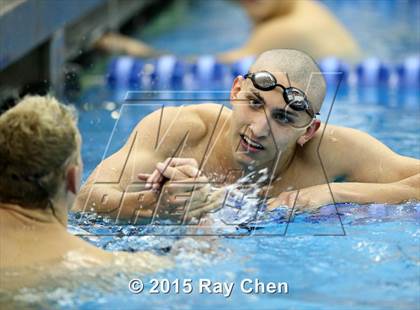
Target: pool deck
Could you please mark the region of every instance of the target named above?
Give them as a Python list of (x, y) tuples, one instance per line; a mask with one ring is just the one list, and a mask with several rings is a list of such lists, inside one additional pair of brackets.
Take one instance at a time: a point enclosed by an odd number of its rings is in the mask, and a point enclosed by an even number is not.
[(127, 20), (150, 4), (152, 0), (133, 1), (121, 0), (81, 0), (65, 1), (43, 0), (13, 0), (0, 2), (0, 84), (15, 87), (35, 79), (45, 79), (50, 81), (55, 91), (59, 93), (62, 86), (64, 77), (63, 70), (65, 62), (80, 55), (83, 51), (88, 50), (92, 45), (105, 31), (117, 29)]

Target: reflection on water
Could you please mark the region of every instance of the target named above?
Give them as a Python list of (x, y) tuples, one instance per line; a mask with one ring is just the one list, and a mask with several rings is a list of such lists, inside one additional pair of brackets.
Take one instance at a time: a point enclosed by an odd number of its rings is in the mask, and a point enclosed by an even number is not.
[[(241, 201), (239, 210), (234, 198), (230, 207), (215, 212), (216, 232), (228, 232), (228, 237), (181, 236), (186, 233), (178, 227), (143, 227), (136, 225), (118, 225), (112, 220), (89, 215), (70, 214), (70, 230), (104, 235), (110, 233), (118, 236), (84, 237), (93, 244), (110, 251), (120, 250), (131, 251), (149, 250), (161, 255), (168, 255), (168, 251), (177, 242), (181, 242), (177, 249), (178, 257), (175, 268), (156, 276), (174, 279), (194, 278), (209, 278), (220, 281), (226, 280), (238, 282), (244, 278), (258, 278), (265, 281), (288, 281), (291, 293), (287, 296), (265, 295), (244, 295), (235, 291), (229, 300), (229, 307), (246, 304), (250, 307), (273, 307), (273, 303), (283, 308), (324, 308), (327, 303), (337, 309), (360, 308), (383, 308), (396, 307), (408, 309), (415, 308), (417, 303), (419, 258), (418, 246), (420, 239), (419, 221), (420, 204), (415, 202), (398, 205), (377, 204), (362, 206), (351, 204), (338, 204), (338, 213), (334, 206), (325, 207), (315, 214), (299, 214), (289, 222), (284, 210), (268, 213), (260, 212), (259, 222), (248, 225), (238, 225), (242, 220), (248, 223), (249, 215), (245, 211), (261, 207), (254, 201)], [(379, 88), (373, 89), (348, 89), (342, 88), (334, 105), (328, 123), (365, 130), (400, 154), (419, 158), (419, 153), (420, 112), (418, 104), (418, 92), (401, 96), (393, 90)], [(86, 164), (85, 177), (100, 162), (115, 121), (110, 116), (111, 111), (100, 108), (82, 112), (79, 125), (84, 137), (83, 158)], [(170, 294), (133, 296), (126, 290), (126, 284), (121, 285), (111, 294), (104, 293), (100, 296), (111, 308), (113, 304), (118, 307), (137, 305), (155, 307), (164, 304), (180, 304), (186, 309), (206, 305), (223, 304), (227, 302), (212, 295), (191, 294), (187, 296)], [(143, 112), (121, 114), (120, 119), (124, 125), (118, 132), (115, 145), (111, 143), (115, 151), (121, 146), (139, 119), (151, 111), (149, 104)], [(321, 112), (321, 120), (325, 122), (332, 103), (329, 94)], [(226, 215), (234, 225), (217, 222)], [(115, 99), (117, 111), (125, 101)], [(169, 236), (150, 235), (157, 230), (161, 234), (165, 231)], [(234, 189), (242, 187), (235, 184)], [(253, 188), (247, 187), (251, 194)], [(195, 228), (194, 233), (201, 232)], [(91, 124), (97, 118), (97, 123)]]
[[(43, 268), (43, 281), (32, 288), (23, 288), (13, 294), (2, 292), (0, 296), (0, 304), (36, 306), (43, 308), (97, 307), (104, 305), (130, 309), (135, 304), (153, 308), (168, 303), (182, 304), (184, 309), (194, 308), (204, 302), (211, 304), (219, 299), (214, 295), (203, 295), (196, 292), (185, 296), (172, 293), (163, 295), (132, 295), (127, 288), (129, 279), (141, 277), (146, 284), (146, 289), (150, 289), (150, 278), (167, 278), (171, 280), (190, 278), (196, 282), (201, 278), (239, 283), (244, 278), (257, 278), (262, 281), (288, 281), (291, 293), (287, 295), (246, 295), (234, 290), (229, 302), (229, 306), (242, 304), (245, 300), (251, 307), (260, 304), (270, 305), (274, 298), (276, 304), (291, 307), (295, 305), (321, 307), (325, 303), (336, 305), (339, 310), (351, 306), (369, 305), (384, 308), (397, 305), (401, 308), (415, 308), (416, 302), (415, 296), (419, 289), (418, 274), (420, 259), (418, 251), (420, 203), (408, 203), (396, 206), (376, 204), (364, 206), (350, 204), (338, 206), (348, 236), (320, 237), (313, 234), (337, 226), (337, 214), (332, 206), (322, 208), (319, 213), (297, 215), (289, 225), (288, 233), (285, 237), (252, 235), (239, 237), (211, 237), (153, 236), (142, 233), (134, 226), (109, 224), (109, 220), (88, 218), (89, 225), (80, 225), (80, 215), (71, 214), (69, 231), (73, 233), (90, 233), (119, 232), (119, 237), (84, 237), (93, 244), (111, 251), (123, 250), (129, 252), (148, 250), (174, 258), (175, 268), (150, 275), (142, 275), (139, 269), (144, 262), (123, 258), (106, 267), (88, 267), (74, 268), (76, 256), (72, 256), (73, 263), (61, 269)], [(9, 277), (27, 277), (41, 271), (34, 268), (23, 271), (14, 271)], [(261, 230), (269, 233), (277, 228), (266, 221)], [(334, 286), (334, 295), (330, 292)]]

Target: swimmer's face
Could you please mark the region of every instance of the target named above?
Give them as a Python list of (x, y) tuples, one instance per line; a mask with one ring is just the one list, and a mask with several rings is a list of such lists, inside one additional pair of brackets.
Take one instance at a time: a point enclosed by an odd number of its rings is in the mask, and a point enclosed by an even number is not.
[[(251, 81), (240, 76), (236, 78), (231, 93), (233, 110), (231, 122), (231, 136), (234, 158), (240, 165), (246, 168), (262, 168), (267, 167), (275, 163), (278, 158), (283, 154), (293, 151), (299, 138), (306, 133), (306, 127), (302, 128), (296, 128), (285, 122), (285, 116), (288, 110), (282, 94), (282, 90), (278, 87), (270, 91), (262, 91), (257, 89), (253, 86)], [(273, 73), (279, 84), (286, 85), (290, 85), (284, 73)], [(302, 89), (300, 85), (292, 83), (292, 86)]]
[(275, 15), (280, 14), (289, 10), (293, 4), (293, 1), (285, 0), (240, 0), (240, 2), (246, 10), (248, 15), (255, 21), (261, 21), (269, 18)]

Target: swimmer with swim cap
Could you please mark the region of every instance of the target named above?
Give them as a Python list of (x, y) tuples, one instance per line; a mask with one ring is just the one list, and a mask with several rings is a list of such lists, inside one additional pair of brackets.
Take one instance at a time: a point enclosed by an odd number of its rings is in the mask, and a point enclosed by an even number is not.
[[(218, 176), (219, 185), (222, 189), (252, 171), (268, 170), (270, 186), (264, 194), (271, 210), (281, 205), (300, 211), (314, 211), (325, 205), (336, 202), (373, 203), (399, 203), (412, 199), (420, 199), (419, 189), (420, 185), (420, 160), (399, 155), (371, 136), (359, 130), (331, 125), (325, 126), (316, 116), (319, 112), (325, 96), (326, 86), (324, 77), (313, 59), (306, 54), (297, 50), (282, 49), (267, 51), (258, 56), (246, 75), (235, 77), (230, 93), (231, 110), (223, 105), (206, 103), (195, 105), (168, 107), (151, 113), (140, 121), (122, 148), (100, 163), (84, 185), (75, 205), (75, 210), (82, 211), (94, 209), (100, 214), (129, 219), (133, 218), (150, 219), (157, 214), (171, 218), (177, 214), (176, 210), (188, 204), (188, 213), (185, 218), (196, 218), (221, 206), (223, 195), (213, 195), (206, 184), (215, 183), (214, 176)], [(98, 180), (102, 181), (121, 180), (111, 186), (95, 185)]]
[[(76, 267), (84, 267), (111, 266), (117, 257), (122, 260), (126, 255), (133, 262), (139, 272), (149, 272), (170, 265), (169, 260), (146, 252), (132, 254), (106, 252), (67, 232), (68, 211), (72, 206), (80, 187), (80, 178), (82, 171), (82, 163), (80, 154), (81, 138), (77, 128), (75, 114), (71, 109), (51, 97), (32, 96), (24, 98), (19, 104), (0, 115), (0, 279), (0, 290), (17, 289), (23, 287), (32, 287), (40, 282), (46, 276), (45, 267), (48, 267), (48, 271), (63, 269), (65, 274), (69, 271), (62, 266), (70, 264), (75, 272)], [(19, 276), (22, 272), (25, 276)]]

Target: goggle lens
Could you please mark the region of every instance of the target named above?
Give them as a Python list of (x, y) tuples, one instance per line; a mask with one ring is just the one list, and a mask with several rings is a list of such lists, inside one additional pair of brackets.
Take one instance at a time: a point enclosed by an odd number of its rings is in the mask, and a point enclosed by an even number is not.
[(259, 72), (254, 75), (252, 80), (254, 84), (256, 87), (261, 89), (262, 90), (269, 90), (274, 89), (276, 85), (276, 81), (272, 75), (264, 72)]

